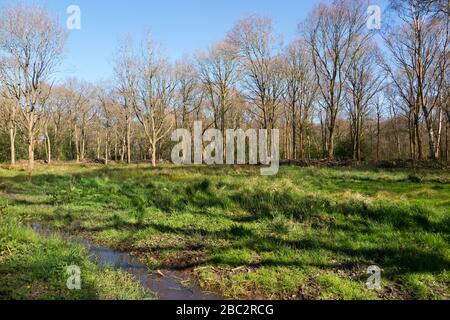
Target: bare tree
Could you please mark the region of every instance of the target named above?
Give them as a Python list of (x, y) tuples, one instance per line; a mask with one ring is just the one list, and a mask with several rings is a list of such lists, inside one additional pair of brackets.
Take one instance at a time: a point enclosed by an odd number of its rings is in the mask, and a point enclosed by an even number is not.
[(176, 78), (177, 83), (176, 90), (175, 115), (177, 127), (187, 128), (192, 126), (192, 122), (190, 119), (194, 113), (198, 111), (204, 101), (205, 95), (204, 90), (202, 90), (201, 82), (195, 64), (187, 59), (183, 59), (182, 61), (178, 62), (175, 68)]
[(139, 102), (134, 106), (136, 115), (144, 130), (151, 151), (152, 165), (156, 167), (157, 148), (161, 140), (169, 133), (173, 126), (174, 122), (173, 116), (171, 108), (173, 102), (175, 86), (175, 82), (173, 78), (172, 71), (165, 61), (160, 56), (156, 45), (148, 35), (142, 43), (142, 48), (141, 67), (143, 71), (139, 80)]
[[(48, 115), (49, 117), (47, 126), (52, 128), (53, 148), (53, 152), (55, 156), (56, 160), (60, 160), (62, 152), (63, 134), (70, 131), (70, 119), (72, 103), (71, 97), (73, 94), (68, 87), (61, 85), (53, 89), (49, 100), (48, 107)], [(50, 134), (49, 137), (50, 140)]]
[(52, 145), (49, 132), (49, 122), (51, 121), (52, 115), (52, 111), (49, 106), (44, 112), (42, 118), (43, 118), (42, 123), (43, 128), (42, 128), (45, 139), (46, 152), (47, 156), (47, 164), (51, 164), (52, 160)]
[(375, 101), (374, 100), (376, 119), (376, 160), (380, 162), (381, 140), (381, 134), (382, 130), (381, 126), (381, 122), (383, 114), (383, 101), (379, 94), (378, 96), (377, 94)]
[(300, 41), (295, 41), (288, 46), (285, 52), (285, 78), (286, 84), (285, 99), (287, 106), (289, 122), (291, 126), (291, 130), (292, 158), (297, 159), (297, 153), (298, 149), (297, 144), (298, 136), (300, 141), (300, 158), (304, 161), (305, 151), (305, 138), (306, 130), (309, 125), (312, 114), (314, 104), (317, 98), (318, 88), (313, 71), (312, 60), (304, 42)]
[(361, 50), (353, 55), (353, 58), (350, 62), (347, 71), (346, 80), (348, 107), (348, 111), (351, 119), (350, 128), (353, 152), (353, 160), (362, 161), (361, 150), (361, 144), (364, 122), (371, 110), (370, 108), (372, 100), (380, 90), (382, 85), (383, 75), (378, 68), (379, 60), (379, 52), (375, 42), (367, 42)]
[(39, 130), (43, 110), (50, 91), (44, 83), (49, 81), (62, 54), (66, 38), (66, 33), (56, 20), (49, 15), (44, 9), (37, 7), (16, 6), (3, 9), (0, 18), (0, 54), (1, 58), (0, 77), (6, 85), (9, 94), (14, 97), (19, 107), (20, 113), (19, 122), (27, 137), (29, 160), (28, 166), (30, 173), (34, 166), (34, 151), (36, 135)]
[[(387, 103), (389, 108), (390, 120), (394, 133), (395, 140), (397, 152), (396, 159), (402, 159), (401, 136), (401, 131), (399, 122), (402, 120), (399, 110), (403, 110), (399, 106), (403, 101), (395, 94), (395, 90), (387, 86), (384, 89), (383, 95), (386, 97)], [(407, 119), (407, 117), (404, 118)]]
[(214, 127), (225, 133), (227, 115), (233, 105), (233, 96), (236, 92), (235, 87), (238, 77), (237, 71), (238, 59), (236, 48), (228, 43), (224, 42), (215, 44), (207, 53), (200, 54), (198, 58), (198, 72), (205, 91), (209, 107), (212, 113)]
[(447, 89), (443, 92), (442, 103), (442, 108), (444, 109), (447, 119), (447, 121), (445, 133), (445, 159), (448, 161), (450, 157), (450, 149), (449, 144), (450, 140), (449, 136), (450, 130), (450, 72), (448, 72), (445, 76), (445, 81), (444, 88), (446, 88)]
[(69, 115), (73, 139), (75, 146), (75, 158), (77, 162), (84, 161), (86, 153), (86, 149), (87, 127), (89, 123), (95, 116), (94, 104), (95, 96), (95, 88), (89, 83), (80, 81), (72, 78), (68, 80), (66, 85), (68, 89), (67, 96), (69, 107)]
[[(384, 35), (385, 42), (397, 69), (385, 63), (386, 68), (390, 74), (392, 81), (398, 89), (399, 94), (403, 97), (413, 111), (417, 138), (420, 139), (419, 126), (419, 111), (423, 114), (428, 135), (430, 158), (435, 160), (439, 157), (442, 122), (440, 119), (436, 128), (434, 117), (442, 112), (438, 106), (444, 90), (445, 76), (449, 69), (449, 61), (448, 61), (450, 34), (448, 14), (435, 11), (434, 1), (403, 0), (393, 2), (393, 8), (400, 18), (401, 24), (392, 27), (388, 33)], [(405, 79), (407, 86), (397, 79)], [(398, 73), (404, 74), (402, 78), (398, 78)], [(421, 151), (419, 151), (419, 160), (421, 157)]]
[(106, 84), (101, 84), (97, 90), (97, 98), (99, 102), (99, 106), (97, 116), (103, 128), (104, 138), (104, 156), (105, 165), (108, 165), (109, 161), (110, 161), (112, 134), (115, 124), (115, 115), (117, 115), (118, 107), (115, 100), (111, 89), (106, 86)]
[(114, 70), (119, 92), (121, 97), (120, 102), (125, 120), (126, 130), (125, 129), (126, 134), (125, 139), (127, 152), (127, 163), (130, 164), (132, 159), (131, 148), (132, 141), (131, 140), (132, 131), (131, 131), (134, 114), (138, 101), (138, 92), (139, 70), (138, 59), (134, 53), (131, 40), (127, 40), (122, 43), (116, 57)]
[(334, 157), (336, 121), (342, 106), (348, 70), (350, 63), (359, 52), (364, 44), (371, 36), (366, 27), (366, 15), (367, 5), (366, 1), (350, 0), (339, 0), (330, 5), (322, 4), (317, 6), (304, 24), (300, 26), (300, 31), (304, 36), (312, 52), (312, 58), (323, 107), (326, 112), (325, 122), (326, 136), (326, 144), (325, 148), (329, 159)]
[(280, 105), (284, 88), (282, 80), (280, 81), (282, 69), (280, 56), (281, 48), (279, 37), (275, 34), (271, 19), (255, 15), (251, 15), (239, 21), (230, 33), (228, 37), (230, 42), (240, 50), (241, 62), (243, 77), (242, 85), (247, 99), (257, 108), (255, 114), (259, 120), (263, 128), (270, 130), (274, 128), (276, 120), (277, 110)]

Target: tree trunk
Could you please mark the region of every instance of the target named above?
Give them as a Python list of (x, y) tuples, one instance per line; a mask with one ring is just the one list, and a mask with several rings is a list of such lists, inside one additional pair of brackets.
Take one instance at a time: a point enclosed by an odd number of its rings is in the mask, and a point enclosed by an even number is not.
[(86, 152), (85, 153), (86, 140), (84, 132), (81, 137), (80, 155), (80, 160), (83, 161), (85, 160), (85, 156)]
[(76, 126), (74, 131), (75, 138), (75, 142), (76, 158), (76, 162), (79, 163), (80, 161), (80, 144), (79, 133), (76, 131), (78, 130)]
[(428, 129), (429, 147), (430, 148), (429, 153), (430, 153), (429, 156), (431, 160), (435, 160), (437, 159), (438, 149), (436, 146), (435, 136), (434, 135), (434, 130), (431, 125)]
[(401, 145), (399, 133), (398, 128), (397, 120), (395, 112), (394, 113), (392, 121), (394, 132), (395, 137), (396, 141), (397, 151), (397, 160), (400, 160), (401, 158)]
[(57, 161), (61, 160), (61, 151), (60, 144), (59, 131), (59, 127), (58, 125), (54, 125), (53, 130), (54, 128), (54, 135), (53, 133), (54, 139), (53, 137), (54, 143), (54, 152), (55, 158)]
[(127, 153), (127, 164), (131, 164), (131, 120), (129, 119), (127, 119), (127, 131), (126, 135)]
[(417, 149), (418, 155), (418, 160), (422, 160), (423, 159), (422, 140), (420, 133), (420, 122), (419, 115), (416, 113), (414, 116), (414, 123), (416, 142)]
[(361, 138), (359, 134), (357, 137), (357, 161), (361, 161), (362, 160), (361, 149)]
[(443, 114), (441, 109), (439, 109), (439, 116), (438, 129), (436, 135), (436, 149), (435, 158), (438, 159), (441, 157), (442, 136), (443, 130)]
[(155, 167), (156, 167), (156, 147), (152, 147), (152, 166)]
[(425, 120), (426, 129), (428, 134), (429, 150), (429, 158), (432, 160), (436, 160), (438, 156), (438, 147), (439, 147), (436, 142), (436, 139), (433, 124), (432, 113), (428, 111), (426, 107), (423, 107), (423, 112)]
[(50, 164), (51, 164), (52, 159), (51, 148), (51, 143), (50, 138), (48, 132), (47, 126), (45, 126), (45, 137), (46, 141), (47, 155), (47, 163)]
[(287, 159), (294, 159), (294, 153), (292, 145), (292, 137), (291, 130), (290, 126), (286, 125), (285, 124), (286, 136), (285, 140), (286, 148), (285, 154), (287, 157)]
[(337, 108), (333, 108), (329, 111), (328, 128), (328, 148), (327, 152), (328, 158), (328, 160), (334, 160), (335, 140), (336, 119), (337, 117)]
[(108, 133), (106, 130), (105, 141), (105, 165), (108, 165), (109, 157), (109, 146)]
[(114, 146), (114, 160), (117, 161), (118, 159), (118, 141), (117, 134), (115, 135)]
[(408, 127), (409, 141), (409, 145), (410, 157), (413, 161), (415, 158), (415, 149), (414, 145), (415, 141), (415, 137), (411, 118), (411, 112), (408, 118)]
[(101, 155), (100, 157), (101, 149), (101, 140), (99, 135), (97, 135), (97, 159), (100, 159)]
[(328, 139), (327, 148), (327, 152), (328, 160), (332, 160), (334, 157), (334, 126), (329, 128)]
[(295, 116), (293, 116), (292, 123), (292, 145), (293, 159), (296, 160), (297, 158), (297, 146), (296, 141), (297, 137), (297, 133), (296, 126), (297, 128), (295, 121)]
[(121, 147), (120, 158), (121, 162), (123, 162), (125, 157), (125, 153), (126, 143), (125, 139), (122, 139), (122, 143)]
[(16, 160), (15, 159), (15, 146), (16, 132), (17, 130), (12, 120), (10, 123), (10, 131), (9, 129), (10, 137), (10, 148), (11, 164), (14, 165), (15, 165)]
[(356, 131), (352, 128), (352, 124), (350, 124), (350, 132), (352, 147), (352, 158), (355, 162), (357, 159), (357, 146), (356, 135), (354, 131)]
[(47, 147), (47, 163), (50, 164), (52, 163), (52, 146), (50, 142), (50, 138), (47, 133), (45, 139), (45, 140)]
[(446, 157), (446, 161), (449, 161), (449, 150), (450, 152), (449, 147), (449, 131), (450, 125), (447, 125), (446, 128), (446, 153), (445, 151)]
[(300, 159), (303, 160), (304, 160), (305, 157), (304, 152), (304, 135), (303, 128), (301, 128), (300, 131)]
[(29, 133), (28, 139), (28, 170), (30, 174), (33, 171), (34, 167), (34, 138), (32, 133)]
[(381, 131), (380, 120), (380, 116), (378, 112), (377, 119), (377, 141), (376, 154), (376, 158), (378, 162), (380, 159), (380, 135)]

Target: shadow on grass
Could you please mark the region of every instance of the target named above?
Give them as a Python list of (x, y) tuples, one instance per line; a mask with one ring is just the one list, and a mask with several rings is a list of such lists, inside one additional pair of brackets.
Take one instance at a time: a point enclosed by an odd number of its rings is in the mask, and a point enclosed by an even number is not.
[[(224, 252), (228, 250), (249, 250), (261, 253), (265, 252), (270, 253), (276, 252), (280, 248), (289, 248), (294, 250), (311, 251), (325, 250), (334, 255), (344, 255), (364, 265), (378, 264), (397, 276), (412, 272), (429, 272), (438, 273), (448, 269), (450, 261), (438, 252), (432, 252), (417, 248), (404, 248), (400, 249), (387, 247), (377, 248), (355, 248), (337, 243), (333, 244), (320, 239), (308, 239), (296, 241), (286, 240), (276, 236), (261, 236), (242, 226), (233, 226), (223, 231), (212, 231), (202, 228), (185, 228), (169, 226), (157, 223), (149, 223), (142, 227), (152, 228), (164, 234), (182, 235), (188, 237), (196, 237), (197, 241), (206, 240), (215, 240), (220, 243), (231, 240), (231, 244), (218, 247), (211, 245), (202, 244), (179, 246), (152, 246), (149, 251), (160, 253), (177, 251), (181, 254), (187, 251), (209, 251), (219, 249)], [(301, 261), (266, 259), (257, 263), (247, 263), (246, 266), (253, 267), (261, 267), (265, 266), (276, 267), (284, 266), (299, 267), (311, 266), (325, 268), (353, 269), (357, 264), (348, 262), (331, 264), (306, 263)], [(158, 267), (169, 267), (175, 269), (187, 269), (209, 264), (218, 265), (226, 265), (230, 267), (235, 267), (240, 265), (216, 257), (190, 263), (182, 259), (178, 263), (163, 264)]]
[[(230, 174), (230, 168), (185, 166), (165, 168), (101, 168), (68, 176), (59, 175), (37, 174), (29, 182), (27, 176), (22, 175), (2, 179), (3, 189), (23, 184), (22, 189), (32, 188), (36, 191), (43, 188), (54, 196), (54, 204), (77, 202), (87, 200), (101, 204), (117, 202), (135, 213), (137, 223), (129, 223), (116, 214), (102, 225), (84, 229), (85, 231), (98, 232), (109, 229), (137, 231), (150, 228), (163, 235), (173, 234), (196, 240), (196, 245), (189, 241), (184, 245), (157, 245), (149, 247), (149, 251), (161, 254), (175, 252), (181, 257), (164, 265), (175, 269), (190, 268), (210, 264), (236, 266), (225, 259), (210, 256), (214, 249), (227, 250), (239, 249), (260, 252), (275, 252), (280, 248), (308, 251), (326, 250), (332, 255), (343, 255), (360, 264), (380, 264), (384, 269), (396, 270), (396, 275), (411, 272), (441, 272), (448, 269), (449, 262), (439, 251), (425, 250), (412, 243), (402, 249), (393, 248), (388, 245), (375, 248), (355, 248), (345, 243), (331, 243), (312, 234), (311, 239), (294, 241), (275, 235), (262, 235), (248, 228), (243, 224), (281, 216), (301, 223), (319, 215), (333, 215), (337, 213), (349, 217), (357, 217), (359, 222), (353, 226), (338, 224), (331, 220), (324, 225), (331, 230), (347, 231), (350, 237), (358, 233), (371, 233), (375, 240), (377, 235), (372, 226), (378, 224), (389, 225), (396, 230), (413, 233), (424, 232), (450, 234), (450, 217), (438, 222), (430, 221), (431, 211), (416, 205), (396, 203), (371, 204), (358, 200), (331, 201), (327, 196), (298, 194), (292, 190), (269, 191), (265, 190), (235, 190), (223, 192), (211, 178)], [(230, 208), (243, 210), (250, 215), (226, 218), (237, 223), (227, 229), (216, 231), (200, 226), (176, 227), (156, 222), (147, 222), (144, 217), (149, 206), (173, 215), (189, 206), (197, 212), (207, 212), (208, 207), (223, 210)], [(306, 263), (293, 260), (266, 259), (257, 263), (256, 266), (288, 266), (303, 267)], [(249, 167), (237, 167), (231, 172), (250, 176), (259, 174)], [(311, 263), (310, 266), (351, 268), (354, 264), (346, 262), (337, 265)], [(32, 201), (25, 200), (22, 205), (38, 205)], [(157, 176), (144, 175), (147, 171), (158, 172)], [(198, 252), (200, 257), (194, 261), (191, 254)], [(73, 192), (71, 188), (79, 189), (79, 193)], [(215, 247), (214, 241), (222, 244)], [(389, 239), (394, 245), (396, 239)], [(182, 180), (177, 175), (183, 175)]]
[(81, 290), (69, 290), (66, 286), (66, 278), (63, 267), (57, 257), (45, 256), (40, 256), (34, 259), (30, 262), (13, 260), (15, 261), (0, 263), (0, 281), (2, 284), (0, 287), (0, 300), (29, 300), (40, 299), (77, 300), (82, 299), (91, 300), (98, 299), (98, 292), (90, 281), (83, 281)]

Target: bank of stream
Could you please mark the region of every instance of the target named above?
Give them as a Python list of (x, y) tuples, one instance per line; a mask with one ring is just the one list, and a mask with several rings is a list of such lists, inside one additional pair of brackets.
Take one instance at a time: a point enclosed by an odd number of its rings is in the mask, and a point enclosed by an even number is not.
[(44, 237), (57, 236), (62, 238), (66, 241), (77, 242), (83, 244), (87, 251), (91, 261), (101, 266), (108, 267), (113, 267), (115, 271), (119, 270), (126, 272), (134, 276), (140, 283), (143, 287), (152, 293), (152, 297), (161, 300), (219, 300), (224, 298), (219, 295), (201, 290), (198, 286), (192, 284), (189, 280), (187, 285), (185, 279), (179, 277), (169, 270), (165, 270), (157, 272), (152, 271), (144, 264), (140, 262), (129, 254), (105, 247), (97, 246), (85, 239), (79, 239), (66, 234), (60, 233), (41, 223), (34, 223), (29, 226), (37, 233)]

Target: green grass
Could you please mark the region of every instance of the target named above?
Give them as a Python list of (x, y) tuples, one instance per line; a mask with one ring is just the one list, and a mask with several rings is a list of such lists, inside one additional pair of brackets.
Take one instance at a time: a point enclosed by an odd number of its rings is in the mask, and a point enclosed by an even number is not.
[[(19, 217), (23, 222), (40, 220), (64, 231), (93, 239), (96, 243), (131, 252), (154, 269), (190, 270), (203, 288), (217, 291), (230, 298), (313, 299), (449, 299), (450, 267), (450, 171), (417, 171), (357, 169), (282, 168), (276, 177), (261, 177), (257, 167), (188, 167), (166, 166), (156, 169), (145, 166), (66, 166), (39, 167), (30, 181), (25, 171), (0, 169), (0, 201), (8, 202), (8, 214)], [(382, 289), (374, 291), (365, 287), (367, 276), (364, 272), (370, 264), (382, 267)], [(52, 243), (36, 238), (43, 245), (34, 249), (40, 252)], [(0, 277), (4, 276), (3, 268), (12, 263), (0, 261)], [(14, 263), (31, 264), (21, 255)], [(84, 257), (79, 251), (76, 257)]]
[[(130, 275), (107, 268), (101, 269), (88, 261), (84, 246), (67, 243), (55, 237), (45, 239), (38, 236), (30, 230), (20, 226), (20, 218), (7, 212), (7, 208), (3, 206), (0, 211), (0, 300), (10, 299), (19, 300), (25, 299), (29, 300), (34, 299), (51, 300), (98, 299), (107, 300), (122, 299), (126, 300), (139, 299), (144, 299), (149, 296)], [(81, 290), (68, 290), (67, 281), (70, 276), (66, 268), (73, 265), (79, 266), (81, 273)]]

